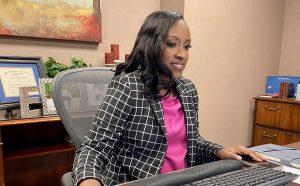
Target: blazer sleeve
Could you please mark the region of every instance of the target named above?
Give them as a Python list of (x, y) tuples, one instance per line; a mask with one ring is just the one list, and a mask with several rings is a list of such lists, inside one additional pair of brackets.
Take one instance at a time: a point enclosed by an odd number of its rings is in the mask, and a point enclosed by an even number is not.
[(198, 146), (197, 151), (198, 151), (197, 162), (201, 163), (200, 164), (209, 162), (217, 160), (216, 154), (219, 150), (223, 148), (221, 145), (214, 143), (210, 141), (206, 140), (199, 135), (198, 137), (197, 146)]
[(101, 183), (105, 183), (105, 176), (103, 176), (104, 172), (107, 171), (106, 166), (108, 163), (112, 161), (112, 153), (123, 130), (126, 124), (126, 120), (129, 116), (131, 109), (131, 90), (129, 87), (128, 82), (125, 77), (121, 78), (117, 77), (113, 79), (109, 85), (108, 90), (103, 102), (93, 120), (93, 124), (85, 140), (81, 146), (76, 153), (74, 162), (73, 167), (72, 177), (74, 185), (78, 185), (81, 181), (87, 178), (93, 178), (98, 179)]

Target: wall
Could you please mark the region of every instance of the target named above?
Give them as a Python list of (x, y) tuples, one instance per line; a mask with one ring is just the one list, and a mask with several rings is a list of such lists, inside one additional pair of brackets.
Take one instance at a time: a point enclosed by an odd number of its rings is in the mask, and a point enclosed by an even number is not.
[[(72, 57), (81, 57), (94, 66), (104, 66), (104, 53), (110, 51), (110, 43), (120, 43), (120, 57), (124, 60), (124, 54), (130, 52), (138, 30), (146, 16), (152, 11), (161, 9), (175, 9), (183, 12), (191, 30), (193, 48), (191, 49), (190, 60), (185, 75), (194, 81), (198, 89), (200, 101), (200, 128), (202, 136), (227, 146), (239, 144), (251, 145), (254, 101), (253, 97), (264, 92), (266, 77), (271, 74), (275, 75), (279, 73), (282, 33), (284, 22), (285, 0), (246, 0), (242, 1), (236, 0), (178, 0), (174, 1), (166, 0), (102, 0), (103, 42), (97, 45), (77, 42), (61, 42), (38, 39), (0, 37), (0, 55), (42, 56), (44, 60), (51, 56), (56, 58), (61, 62), (66, 62)], [(286, 22), (292, 21), (296, 21), (295, 15), (299, 16), (296, 10), (299, 3), (295, 0), (287, 0)], [(290, 60), (286, 60), (282, 57), (281, 68), (291, 65)], [(286, 23), (285, 34), (292, 31), (294, 27), (288, 27)], [(296, 59), (299, 52), (293, 52), (285, 55), (291, 55)], [(283, 43), (293, 43), (291, 39)], [(283, 71), (291, 73), (291, 69)], [(300, 36), (296, 36), (297, 42)]]
[(300, 1), (298, 0), (286, 0), (286, 9), (285, 14), (284, 25), (283, 40), (281, 53), (280, 70), (280, 75), (289, 75), (300, 76), (300, 54), (299, 50), (300, 46), (300, 10), (299, 12), (300, 6)]
[(285, 4), (285, 0), (249, 0), (245, 1), (231, 0), (185, 0), (185, 18), (190, 27), (192, 38), (192, 46), (189, 63), (185, 75), (192, 79), (198, 89), (200, 101), (200, 133), (205, 137), (221, 144), (228, 146), (240, 144), (247, 145), (251, 145), (254, 102), (253, 97), (265, 91), (265, 84), (267, 75), (274, 74), (278, 74), (279, 67)]
[(160, 0), (160, 9), (163, 10), (174, 10), (180, 12), (182, 14), (184, 14), (184, 8), (185, 0)]
[(42, 56), (44, 62), (50, 56), (65, 64), (69, 63), (70, 58), (75, 57), (82, 58), (87, 61), (88, 64), (92, 64), (92, 66), (104, 66), (104, 52), (110, 52), (110, 44), (115, 43), (120, 44), (120, 54), (121, 60), (124, 60), (125, 53), (130, 53), (139, 28), (147, 15), (151, 12), (160, 8), (160, 0), (125, 0), (127, 1), (119, 0), (101, 0), (102, 22), (103, 31), (102, 40), (104, 42), (97, 44), (62, 41), (58, 41), (43, 39), (34, 39), (15, 37), (16, 38), (8, 37), (0, 37), (0, 55), (32, 56)]

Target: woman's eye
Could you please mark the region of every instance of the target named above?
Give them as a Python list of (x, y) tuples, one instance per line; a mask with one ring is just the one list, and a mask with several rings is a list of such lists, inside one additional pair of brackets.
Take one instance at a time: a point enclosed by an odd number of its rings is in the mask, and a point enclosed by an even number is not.
[(193, 45), (188, 44), (190, 45), (185, 46), (185, 49), (188, 50), (193, 47), (191, 46)]
[(166, 45), (168, 47), (172, 48), (176, 47), (176, 43), (167, 42)]

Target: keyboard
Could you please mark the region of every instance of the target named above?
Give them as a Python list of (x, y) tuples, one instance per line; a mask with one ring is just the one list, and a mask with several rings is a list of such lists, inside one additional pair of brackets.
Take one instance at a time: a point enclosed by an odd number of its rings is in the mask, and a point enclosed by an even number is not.
[(299, 176), (294, 174), (268, 168), (264, 167), (257, 166), (253, 167), (249, 167), (234, 171), (214, 176), (194, 182), (187, 185), (194, 186), (220, 186), (224, 185), (229, 186), (258, 186), (264, 186), (283, 185), (297, 178)]
[(267, 167), (255, 166), (250, 164), (246, 164), (242, 161), (236, 160), (220, 160), (196, 166), (181, 170), (149, 177), (142, 179), (129, 182), (118, 185), (121, 186), (183, 186), (200, 186), (204, 185), (208, 186), (221, 185), (231, 186), (238, 185), (244, 186), (251, 185), (266, 185), (270, 186), (275, 185), (283, 185), (297, 178), (298, 175), (277, 170), (272, 169)]

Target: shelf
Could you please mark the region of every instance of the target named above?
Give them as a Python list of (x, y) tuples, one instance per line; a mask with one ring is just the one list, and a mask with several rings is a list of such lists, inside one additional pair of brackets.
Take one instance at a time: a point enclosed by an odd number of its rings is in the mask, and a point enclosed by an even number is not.
[(29, 118), (23, 119), (25, 118), (20, 119), (6, 120), (1, 120), (0, 123), (0, 127), (3, 126), (15, 125), (28, 124), (41, 123), (50, 122), (54, 122), (61, 121), (59, 116), (51, 116), (49, 117), (45, 117), (33, 118)]
[(71, 151), (75, 151), (75, 149), (74, 145), (66, 142), (67, 143), (51, 145), (46, 146), (42, 146), (24, 149), (15, 150), (13, 151), (7, 152), (3, 154), (4, 158), (4, 160), (11, 160), (23, 158), (29, 158), (39, 156), (49, 155), (53, 154), (66, 152)]
[(36, 118), (21, 118), (9, 120), (0, 120), (0, 185), (42, 185), (46, 183), (46, 185), (59, 185), (62, 173), (71, 171), (75, 153), (75, 148), (73, 144), (68, 143), (65, 139), (67, 133), (60, 119), (57, 115), (53, 115)]

